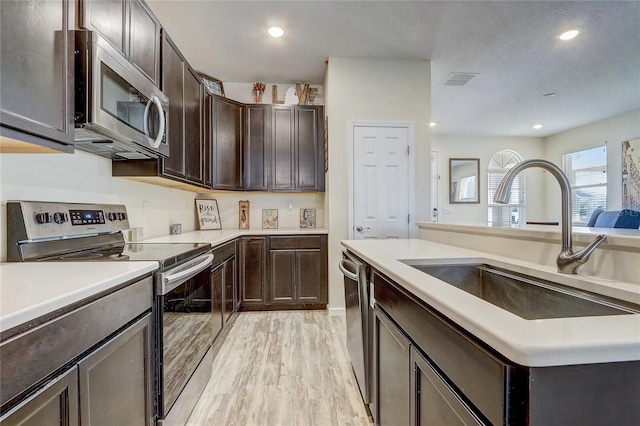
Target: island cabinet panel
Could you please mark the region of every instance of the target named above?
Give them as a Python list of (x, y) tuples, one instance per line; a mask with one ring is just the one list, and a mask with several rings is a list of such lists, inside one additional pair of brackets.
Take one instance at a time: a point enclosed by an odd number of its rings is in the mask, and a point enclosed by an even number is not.
[(212, 152), (213, 188), (225, 190), (243, 190), (243, 129), (244, 123), (243, 104), (217, 95), (212, 95), (212, 108), (211, 127), (212, 137), (211, 142)]
[[(74, 71), (74, 38), (71, 29), (74, 23), (74, 2), (65, 0), (37, 1), (3, 1), (0, 9), (2, 34), (0, 43), (0, 153), (23, 152), (73, 152), (74, 112), (73, 99)], [(35, 23), (25, 31), (25, 22)]]
[[(409, 379), (411, 424), (459, 424), (464, 425), (493, 424), (541, 426), (554, 425), (601, 425), (605, 424), (634, 425), (640, 416), (640, 361), (542, 367), (528, 367), (515, 364), (401, 286), (374, 269), (373, 278), (375, 301), (374, 357), (379, 356), (374, 363), (374, 396), (378, 396), (375, 412), (378, 424), (388, 424), (384, 419), (396, 414), (386, 412), (384, 395), (388, 388), (405, 379), (397, 373), (390, 376), (386, 362), (381, 357), (391, 340), (382, 338), (381, 318), (390, 320), (409, 343), (410, 372), (405, 373)], [(396, 342), (401, 340), (396, 333)]]
[(271, 148), (271, 105), (250, 104), (245, 106), (244, 173), (244, 189), (254, 191), (265, 191), (269, 190), (270, 154)]
[(224, 275), (224, 266), (218, 266), (212, 270), (211, 277), (211, 282), (213, 287), (212, 292), (213, 303), (212, 312), (212, 324), (214, 339), (215, 339), (223, 328), (224, 322), (223, 316), (224, 306), (224, 296), (223, 298), (225, 284)]
[(242, 237), (239, 241), (239, 265), (241, 289), (241, 305), (243, 309), (253, 306), (264, 306), (266, 302), (266, 281), (267, 259), (267, 237)]

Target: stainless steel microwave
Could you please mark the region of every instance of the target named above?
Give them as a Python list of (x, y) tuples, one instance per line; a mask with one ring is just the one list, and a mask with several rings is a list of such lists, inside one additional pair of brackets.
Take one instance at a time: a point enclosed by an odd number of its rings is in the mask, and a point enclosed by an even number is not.
[(95, 32), (78, 30), (75, 39), (75, 114), (74, 145), (78, 149), (116, 160), (157, 158), (170, 155), (167, 134), (168, 98), (138, 69), (132, 64), (105, 39)]

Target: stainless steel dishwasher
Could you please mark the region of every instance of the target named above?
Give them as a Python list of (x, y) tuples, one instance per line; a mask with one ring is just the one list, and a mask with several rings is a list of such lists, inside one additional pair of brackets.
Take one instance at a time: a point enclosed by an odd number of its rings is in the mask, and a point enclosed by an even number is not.
[(370, 358), (372, 341), (371, 326), (371, 313), (369, 307), (369, 296), (367, 274), (367, 265), (351, 253), (343, 250), (343, 257), (338, 267), (344, 275), (347, 345), (353, 368), (365, 406), (369, 409), (371, 384), (370, 383)]

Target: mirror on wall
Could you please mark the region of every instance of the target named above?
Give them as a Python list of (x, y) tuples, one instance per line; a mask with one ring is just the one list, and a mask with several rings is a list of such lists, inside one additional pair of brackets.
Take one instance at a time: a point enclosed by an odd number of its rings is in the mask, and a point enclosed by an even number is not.
[(480, 191), (479, 166), (480, 160), (477, 158), (450, 158), (449, 161), (450, 204), (475, 203), (480, 203), (480, 199), (479, 195)]

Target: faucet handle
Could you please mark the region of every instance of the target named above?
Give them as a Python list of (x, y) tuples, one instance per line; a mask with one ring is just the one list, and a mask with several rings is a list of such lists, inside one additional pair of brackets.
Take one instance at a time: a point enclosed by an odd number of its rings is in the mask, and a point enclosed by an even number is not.
[(585, 263), (587, 262), (590, 256), (597, 247), (607, 239), (606, 235), (600, 233), (587, 247), (576, 253), (572, 253), (569, 251), (565, 251), (561, 252), (557, 259), (558, 272), (569, 274), (577, 274), (578, 269)]

